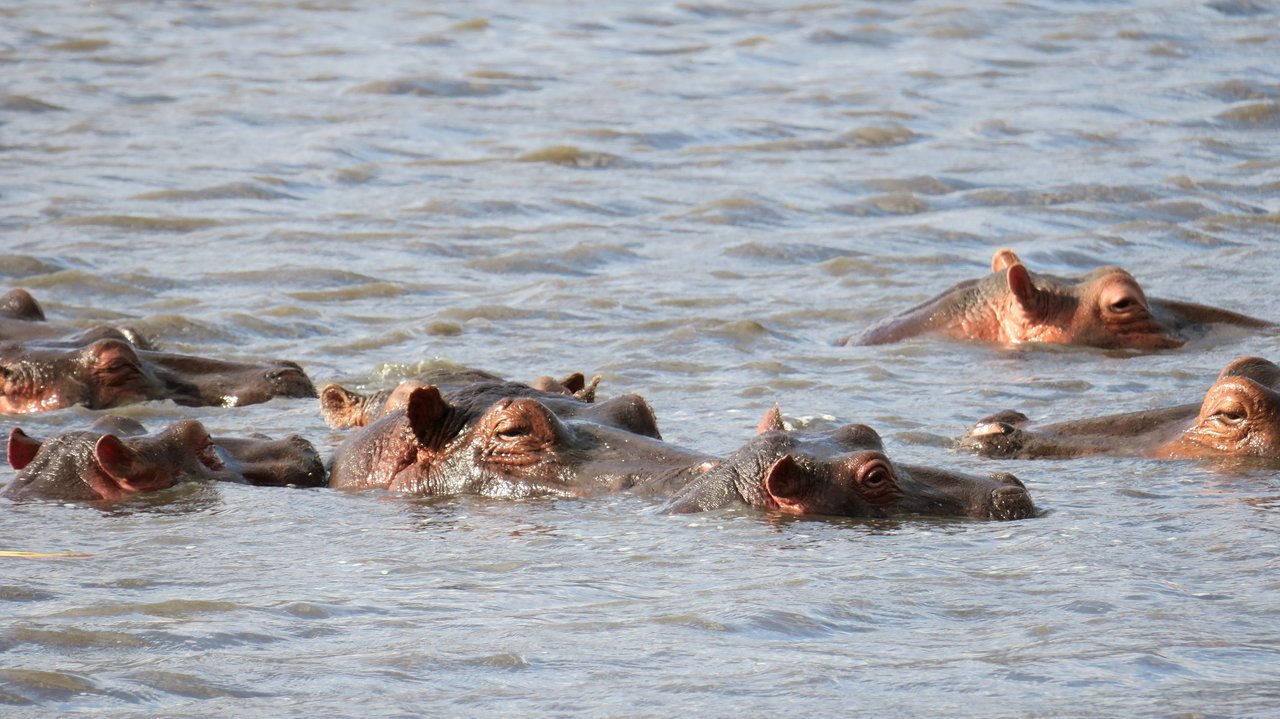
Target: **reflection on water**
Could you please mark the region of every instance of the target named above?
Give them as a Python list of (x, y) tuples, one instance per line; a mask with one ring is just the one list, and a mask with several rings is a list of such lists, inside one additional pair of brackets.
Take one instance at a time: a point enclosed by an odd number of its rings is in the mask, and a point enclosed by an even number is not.
[[(356, 696), (365, 714), (773, 714), (803, 709), (958, 716), (1271, 714), (1278, 638), (1274, 471), (1131, 459), (991, 463), (950, 448), (975, 420), (1010, 406), (1043, 421), (1198, 401), (1224, 364), (1248, 353), (1280, 360), (1276, 336), (1226, 333), (1162, 355), (931, 344), (843, 347), (835, 342), (985, 270), (996, 247), (1011, 246), (1036, 270), (1070, 276), (1107, 264), (1125, 265), (1154, 296), (1205, 302), (1274, 320), (1279, 168), (1274, 152), (1280, 85), (1273, 81), (1280, 15), (1264, 2), (951, 4), (921, 0), (821, 4), (566, 3), (22, 4), (6, 9), (0, 97), (0, 280), (34, 291), (53, 321), (77, 327), (130, 323), (167, 350), (245, 360), (294, 358), (317, 380), (376, 390), (442, 361), (474, 365), (514, 378), (603, 373), (602, 396), (644, 393), (667, 440), (721, 454), (742, 444), (774, 401), (800, 423), (871, 423), (896, 460), (973, 472), (1011, 471), (1026, 482), (1045, 515), (1019, 523), (796, 521), (744, 512), (668, 517), (636, 497), (499, 502), (234, 486), (184, 487), (118, 505), (9, 504), (0, 549), (91, 557), (0, 557), (0, 704), (14, 717), (103, 711), (128, 716), (347, 715)], [(345, 436), (325, 427), (314, 401), (279, 399), (253, 407), (191, 409), (155, 402), (120, 412), (152, 427), (195, 416), (214, 434), (302, 434), (327, 453)], [(40, 437), (90, 425), (96, 413), (77, 408), (9, 421)]]

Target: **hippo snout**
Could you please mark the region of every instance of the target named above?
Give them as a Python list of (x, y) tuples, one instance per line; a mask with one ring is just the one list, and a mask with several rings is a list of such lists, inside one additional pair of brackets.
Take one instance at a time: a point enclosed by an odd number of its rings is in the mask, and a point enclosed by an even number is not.
[(317, 397), (317, 392), (312, 382), (299, 365), (293, 362), (283, 361), (265, 373), (265, 378), (269, 385), (272, 395), (295, 398), (312, 398)]
[(990, 498), (991, 518), (998, 520), (1013, 520), (1030, 518), (1036, 516), (1036, 509), (1029, 493), (1013, 475), (1004, 475), (1014, 480), (1018, 485), (1007, 484), (991, 491)]
[(1019, 454), (1023, 447), (1023, 433), (1019, 426), (1029, 420), (1026, 416), (1016, 411), (1006, 410), (978, 421), (968, 431), (960, 443), (963, 448), (973, 451), (983, 456), (995, 458), (1010, 458)]

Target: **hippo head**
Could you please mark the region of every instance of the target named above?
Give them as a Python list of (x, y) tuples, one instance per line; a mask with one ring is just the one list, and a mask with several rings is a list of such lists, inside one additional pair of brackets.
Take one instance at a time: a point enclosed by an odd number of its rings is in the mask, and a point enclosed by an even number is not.
[(69, 350), (46, 348), (32, 348), (11, 344), (0, 347), (0, 413), (26, 413), (46, 411), (81, 404), (93, 409), (111, 407), (155, 397), (160, 381), (145, 368), (136, 351), (129, 343), (118, 339), (102, 339), (84, 347)]
[[(668, 468), (667, 456), (675, 455), (659, 441), (627, 429), (587, 419), (563, 419), (541, 401), (527, 397), (504, 398), (494, 402), (477, 417), (466, 422), (432, 387), (414, 390), (405, 413), (418, 448), (412, 466), (394, 479), (390, 489), (428, 494), (467, 493), (491, 496), (580, 495), (602, 488), (617, 489), (627, 487), (649, 471), (657, 472)], [(653, 420), (646, 403), (642, 408), (628, 402), (629, 410)]]
[(1182, 436), (1161, 449), (1170, 456), (1192, 458), (1223, 456), (1250, 457), (1280, 460), (1280, 394), (1275, 390), (1280, 384), (1280, 367), (1270, 361), (1256, 357), (1244, 357), (1229, 364), (1206, 394), (1195, 422)]
[(1035, 516), (1036, 510), (1024, 486), (1012, 475), (1003, 474), (988, 478), (892, 462), (885, 453), (883, 443), (874, 429), (864, 424), (849, 424), (828, 432), (786, 431), (775, 407), (759, 425), (757, 437), (687, 487), (664, 507), (669, 512), (704, 511), (738, 503), (794, 515), (828, 515), (872, 518), (915, 515), (1001, 519), (1020, 519)]
[[(862, 517), (905, 515), (922, 515), (1006, 520), (1033, 517), (1036, 510), (1023, 484), (1011, 474), (1003, 473), (988, 478), (924, 467), (894, 463), (887, 457), (879, 434), (868, 425), (850, 424), (819, 437), (819, 442), (807, 442), (794, 448), (774, 461), (764, 473), (762, 485), (771, 502), (784, 512), (795, 514), (823, 514)], [(823, 444), (838, 451), (816, 451)], [(758, 438), (767, 441), (769, 432)]]
[(1066, 280), (1045, 275), (1033, 275), (1010, 249), (996, 251), (992, 261), (992, 271), (1004, 275), (1003, 307), (996, 308), (1002, 339), (1011, 342), (1041, 342), (1084, 345), (1103, 348), (1120, 348), (1150, 350), (1178, 347), (1184, 344), (1156, 319), (1141, 287), (1127, 271), (1115, 266), (1100, 268), (1076, 280)]
[(224, 467), (212, 440), (202, 424), (194, 419), (176, 422), (157, 435), (122, 438), (114, 434), (99, 434), (95, 432), (76, 432), (60, 435), (43, 442), (30, 437), (17, 427), (9, 434), (9, 464), (22, 473), (6, 490), (6, 495), (18, 498), (89, 499), (119, 499), (132, 494), (168, 488), (183, 480), (212, 478)]

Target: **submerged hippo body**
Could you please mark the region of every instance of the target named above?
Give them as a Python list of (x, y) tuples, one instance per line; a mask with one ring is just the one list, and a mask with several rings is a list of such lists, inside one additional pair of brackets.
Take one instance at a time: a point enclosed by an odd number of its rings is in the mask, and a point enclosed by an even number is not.
[(544, 375), (528, 385), (506, 381), (494, 374), (472, 368), (457, 367), (432, 370), (403, 381), (396, 388), (365, 395), (332, 383), (323, 387), (320, 393), (321, 412), (327, 424), (334, 429), (366, 426), (387, 415), (401, 412), (406, 407), (408, 395), (416, 388), (433, 386), (446, 394), (468, 388), (475, 394), (477, 385), (487, 385), (486, 394), (495, 399), (507, 396), (530, 396), (553, 405), (562, 414), (573, 414), (580, 405), (593, 402), (600, 377), (596, 376), (589, 385), (582, 373), (573, 373), (559, 380)]
[(885, 454), (880, 437), (872, 428), (857, 423), (826, 432), (800, 432), (783, 430), (775, 411), (762, 422), (758, 436), (713, 468), (692, 480), (663, 506), (668, 513), (699, 512), (732, 507), (748, 507), (796, 515), (821, 515), (872, 518), (907, 516), (931, 516), (1007, 520), (1035, 517), (1037, 510), (1021, 481), (1007, 473), (984, 477), (892, 462)]
[(1182, 346), (1189, 330), (1217, 323), (1255, 329), (1275, 327), (1273, 323), (1221, 309), (1191, 303), (1147, 298), (1133, 276), (1119, 267), (1104, 267), (1078, 278), (1065, 278), (1030, 272), (1012, 250), (997, 250), (992, 261), (992, 274), (980, 279), (962, 282), (938, 296), (846, 340), (845, 344), (866, 345), (884, 344), (927, 335), (959, 340), (1005, 343), (1054, 343), (1097, 347), (1153, 350)]
[(19, 474), (0, 494), (11, 499), (115, 500), (139, 493), (166, 489), (184, 481), (224, 481), (264, 485), (322, 486), (325, 481), (324, 469), (317, 452), (310, 444), (296, 435), (278, 441), (265, 438), (213, 438), (197, 420), (182, 420), (151, 436), (132, 420), (116, 418), (95, 426), (96, 430), (65, 433), (43, 441), (29, 436), (17, 427), (10, 432), (7, 449), (8, 462)]
[(153, 349), (151, 343), (134, 328), (126, 326), (119, 327), (99, 326), (83, 329), (55, 324), (47, 321), (43, 308), (26, 290), (13, 289), (0, 298), (0, 342), (32, 343), (52, 347), (80, 347), (102, 339), (118, 339), (143, 349)]
[(82, 347), (63, 348), (0, 342), (0, 413), (33, 413), (80, 405), (93, 409), (109, 408), (143, 401), (169, 399), (186, 406), (238, 406), (264, 402), (274, 397), (316, 397), (313, 385), (298, 365), (284, 360), (256, 364), (225, 361), (140, 349), (121, 339), (101, 339)]
[(1066, 458), (1100, 454), (1193, 459), (1217, 459), (1236, 458), (1280, 462), (1280, 371), (1280, 366), (1255, 356), (1234, 360), (1223, 370), (1200, 404), (1189, 404), (1051, 424), (1035, 424), (1019, 412), (1007, 410), (980, 420), (969, 431), (960, 446), (988, 457), (1005, 458)]
[(528, 385), (512, 385), (516, 393), (504, 396), (493, 383), (480, 382), (444, 396), (436, 386), (416, 387), (408, 394), (404, 408), (354, 432), (335, 452), (329, 486), (352, 489), (376, 488), (422, 495), (472, 494), (497, 497), (552, 496), (580, 496), (627, 489), (662, 474), (671, 485), (679, 485), (700, 468), (707, 456), (660, 441), (651, 411), (642, 398), (630, 394), (599, 404), (577, 403), (571, 416), (562, 416), (542, 397), (530, 396)]

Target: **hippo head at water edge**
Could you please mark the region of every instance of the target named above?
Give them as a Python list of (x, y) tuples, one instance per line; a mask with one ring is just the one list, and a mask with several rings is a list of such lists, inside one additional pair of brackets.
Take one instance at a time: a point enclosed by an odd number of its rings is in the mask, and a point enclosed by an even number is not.
[(663, 473), (694, 467), (707, 460), (704, 455), (671, 445), (649, 434), (657, 434), (651, 411), (641, 397), (628, 394), (599, 404), (583, 404), (573, 416), (562, 415), (542, 398), (527, 395), (501, 396), (462, 391), (445, 395), (435, 386), (413, 388), (403, 409), (355, 432), (335, 452), (329, 486), (348, 489), (377, 488), (422, 495), (473, 494), (498, 497), (577, 496), (627, 489)]
[(298, 364), (285, 361), (254, 363), (232, 362), (140, 349), (120, 339), (103, 339), (79, 348), (42, 347), (11, 343), (0, 343), (0, 413), (33, 413), (80, 405), (93, 409), (109, 408), (143, 401), (169, 399), (186, 406), (238, 406), (264, 402), (274, 397), (315, 397), (315, 389)]
[(1178, 301), (1149, 299), (1135, 278), (1123, 268), (1112, 266), (1099, 268), (1080, 277), (1066, 278), (1031, 272), (1012, 250), (1000, 249), (992, 257), (991, 273), (984, 278), (962, 282), (928, 301), (844, 341), (848, 344), (874, 345), (925, 335), (941, 336), (954, 340), (995, 342), (1008, 344), (1037, 343), (1075, 345), (1109, 349), (1159, 350), (1183, 346), (1187, 329), (1217, 324), (1256, 329), (1274, 328), (1272, 323), (1214, 307)]
[(89, 430), (68, 432), (41, 441), (16, 427), (10, 431), (6, 451), (8, 464), (19, 473), (1, 494), (12, 499), (115, 500), (138, 494), (166, 489), (185, 481), (220, 481), (259, 485), (313, 487), (324, 485), (326, 480), (323, 464), (313, 445), (295, 434), (278, 440), (260, 436), (242, 437), (212, 437), (199, 420), (181, 420), (151, 435), (141, 425), (131, 419), (106, 415)]
[(563, 411), (567, 407), (560, 398), (572, 398), (586, 404), (593, 404), (602, 376), (597, 375), (588, 383), (583, 372), (573, 372), (559, 379), (544, 375), (525, 385), (508, 382), (488, 372), (465, 367), (450, 367), (425, 372), (401, 382), (393, 389), (364, 394), (336, 383), (326, 384), (319, 393), (321, 413), (328, 425), (334, 429), (366, 426), (384, 416), (404, 411), (410, 392), (420, 387), (435, 386), (445, 393), (465, 387), (488, 383), (502, 386), (501, 392), (505, 394), (525, 394), (556, 403), (556, 407)]
[(922, 516), (1007, 520), (1032, 518), (1038, 513), (1023, 483), (1007, 472), (986, 477), (894, 462), (886, 454), (880, 436), (868, 425), (851, 424), (823, 432), (786, 430), (776, 407), (761, 422), (755, 438), (669, 499), (663, 510), (673, 513), (696, 512), (741, 505), (796, 516), (822, 515), (867, 518)]
[(1025, 414), (1009, 409), (975, 422), (960, 443), (961, 447), (992, 458), (1066, 458), (1099, 454), (1209, 460), (1235, 459), (1272, 464), (1280, 462), (1280, 366), (1260, 357), (1242, 357), (1226, 365), (1199, 404), (1188, 404), (1046, 424), (1033, 423)]

